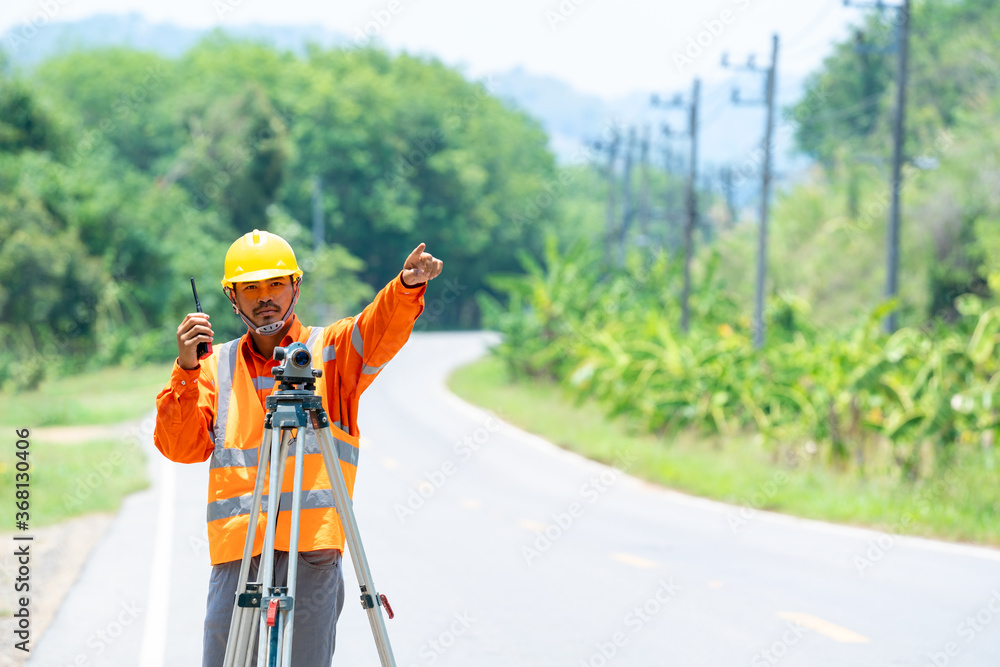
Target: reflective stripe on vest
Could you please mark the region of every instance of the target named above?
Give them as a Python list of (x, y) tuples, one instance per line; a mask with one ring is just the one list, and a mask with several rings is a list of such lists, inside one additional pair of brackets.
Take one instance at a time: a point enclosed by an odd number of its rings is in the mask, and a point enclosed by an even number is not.
[(213, 430), (215, 449), (217, 451), (224, 446), (225, 436), (230, 404), (229, 399), (232, 392), (233, 379), (239, 347), (239, 338), (222, 344), (219, 348), (218, 357), (217, 382), (216, 387), (217, 391), (216, 418)]
[(379, 366), (370, 366), (364, 363), (364, 342), (358, 327), (359, 314), (355, 319), (351, 340), (354, 348), (362, 359), (362, 374), (370, 375), (374, 375), (380, 372), (388, 362)]
[[(215, 446), (209, 468), (242, 467), (257, 468), (259, 460), (259, 446), (245, 449), (225, 446), (225, 439), (240, 338), (220, 345), (218, 354), (216, 422), (213, 428)], [(252, 493), (247, 493), (236, 497), (210, 502), (207, 509), (207, 522), (248, 514), (251, 510)], [(302, 509), (335, 508), (334, 498), (331, 489), (304, 490), (302, 498)], [(350, 443), (333, 437), (339, 460), (356, 467), (358, 462), (358, 449)], [(332, 352), (332, 346), (319, 350), (315, 349), (323, 333), (322, 327), (312, 327), (306, 344), (315, 360), (319, 351), (323, 359), (328, 349)], [(304, 454), (321, 454), (318, 440), (312, 427), (308, 426), (305, 433)], [(291, 507), (291, 492), (282, 492), (278, 508)], [(267, 494), (262, 498), (262, 511), (266, 510)], [(255, 382), (255, 388), (267, 388), (261, 383)], [(332, 423), (343, 431), (341, 421)], [(273, 384), (273, 378), (257, 378), (258, 381), (264, 379)], [(290, 448), (289, 458), (294, 458), (294, 448)]]
[[(225, 518), (229, 518), (250, 513), (252, 502), (252, 495), (245, 495), (210, 503), (208, 509), (208, 522)], [(333, 492), (329, 489), (320, 489), (318, 490), (303, 490), (301, 509), (335, 508)], [(291, 508), (292, 492), (281, 492), (279, 503), (279, 508)], [(266, 513), (269, 495), (262, 495), (261, 511)]]
[[(212, 469), (223, 467), (258, 467), (259, 448), (242, 449), (236, 448), (223, 448), (214, 452), (210, 464)], [(333, 437), (339, 459), (356, 467), (358, 460), (358, 449), (349, 443)], [(321, 454), (317, 438), (310, 438), (308, 431), (304, 444), (304, 454)], [(289, 458), (294, 458), (294, 442), (290, 444)]]

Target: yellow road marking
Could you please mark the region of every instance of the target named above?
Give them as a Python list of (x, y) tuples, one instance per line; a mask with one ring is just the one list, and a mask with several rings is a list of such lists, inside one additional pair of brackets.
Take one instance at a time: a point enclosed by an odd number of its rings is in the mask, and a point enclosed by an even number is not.
[(658, 567), (658, 563), (654, 561), (629, 554), (623, 553), (613, 553), (612, 558), (618, 561), (635, 567), (651, 569)]
[(799, 612), (779, 612), (777, 616), (813, 630), (830, 638), (843, 643), (869, 643), (870, 639), (843, 627), (811, 615)]
[(546, 527), (545, 524), (531, 520), (523, 519), (518, 522), (519, 526), (528, 530), (539, 533), (544, 531)]

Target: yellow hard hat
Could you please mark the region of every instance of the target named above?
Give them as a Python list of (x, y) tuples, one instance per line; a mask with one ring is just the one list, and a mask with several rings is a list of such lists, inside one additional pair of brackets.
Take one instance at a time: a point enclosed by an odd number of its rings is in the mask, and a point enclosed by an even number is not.
[(293, 281), (302, 276), (303, 272), (298, 267), (294, 253), (290, 245), (282, 238), (275, 234), (255, 229), (236, 240), (230, 247), (225, 256), (223, 286), (231, 288), (234, 282), (250, 282), (288, 275), (293, 276)]

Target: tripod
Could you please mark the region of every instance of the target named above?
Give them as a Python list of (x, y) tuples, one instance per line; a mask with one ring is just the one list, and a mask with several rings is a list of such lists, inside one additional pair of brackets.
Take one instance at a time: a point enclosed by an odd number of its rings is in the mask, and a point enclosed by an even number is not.
[[(321, 397), (315, 394), (315, 380), (323, 375), (321, 370), (313, 369), (311, 353), (304, 344), (296, 342), (285, 348), (274, 348), (274, 358), (282, 363), (271, 371), (280, 384), (266, 400), (267, 410), (250, 515), (224, 663), (224, 667), (250, 667), (252, 660), (251, 646), (258, 633), (257, 667), (291, 667), (291, 657), (302, 488), (303, 462), (307, 426), (311, 426), (316, 435), (361, 590), (361, 602), (368, 615), (382, 667), (396, 667), (379, 605), (384, 606), (390, 619), (394, 614), (385, 596), (376, 594), (348, 492)], [(295, 430), (294, 466), (287, 581), (287, 587), (273, 587), (275, 535), (284, 469)], [(261, 510), (264, 481), (269, 465), (270, 473), (264, 539), (256, 581), (248, 582), (258, 517)]]

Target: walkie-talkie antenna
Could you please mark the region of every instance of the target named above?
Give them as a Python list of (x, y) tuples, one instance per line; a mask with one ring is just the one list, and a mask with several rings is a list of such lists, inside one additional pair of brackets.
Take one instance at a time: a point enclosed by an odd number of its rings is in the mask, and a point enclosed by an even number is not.
[[(212, 342), (200, 342), (197, 347), (197, 356), (199, 360), (207, 357), (212, 354)], [(197, 312), (202, 313), (204, 312), (201, 306), (197, 291), (194, 277), (191, 277), (191, 284)]]

